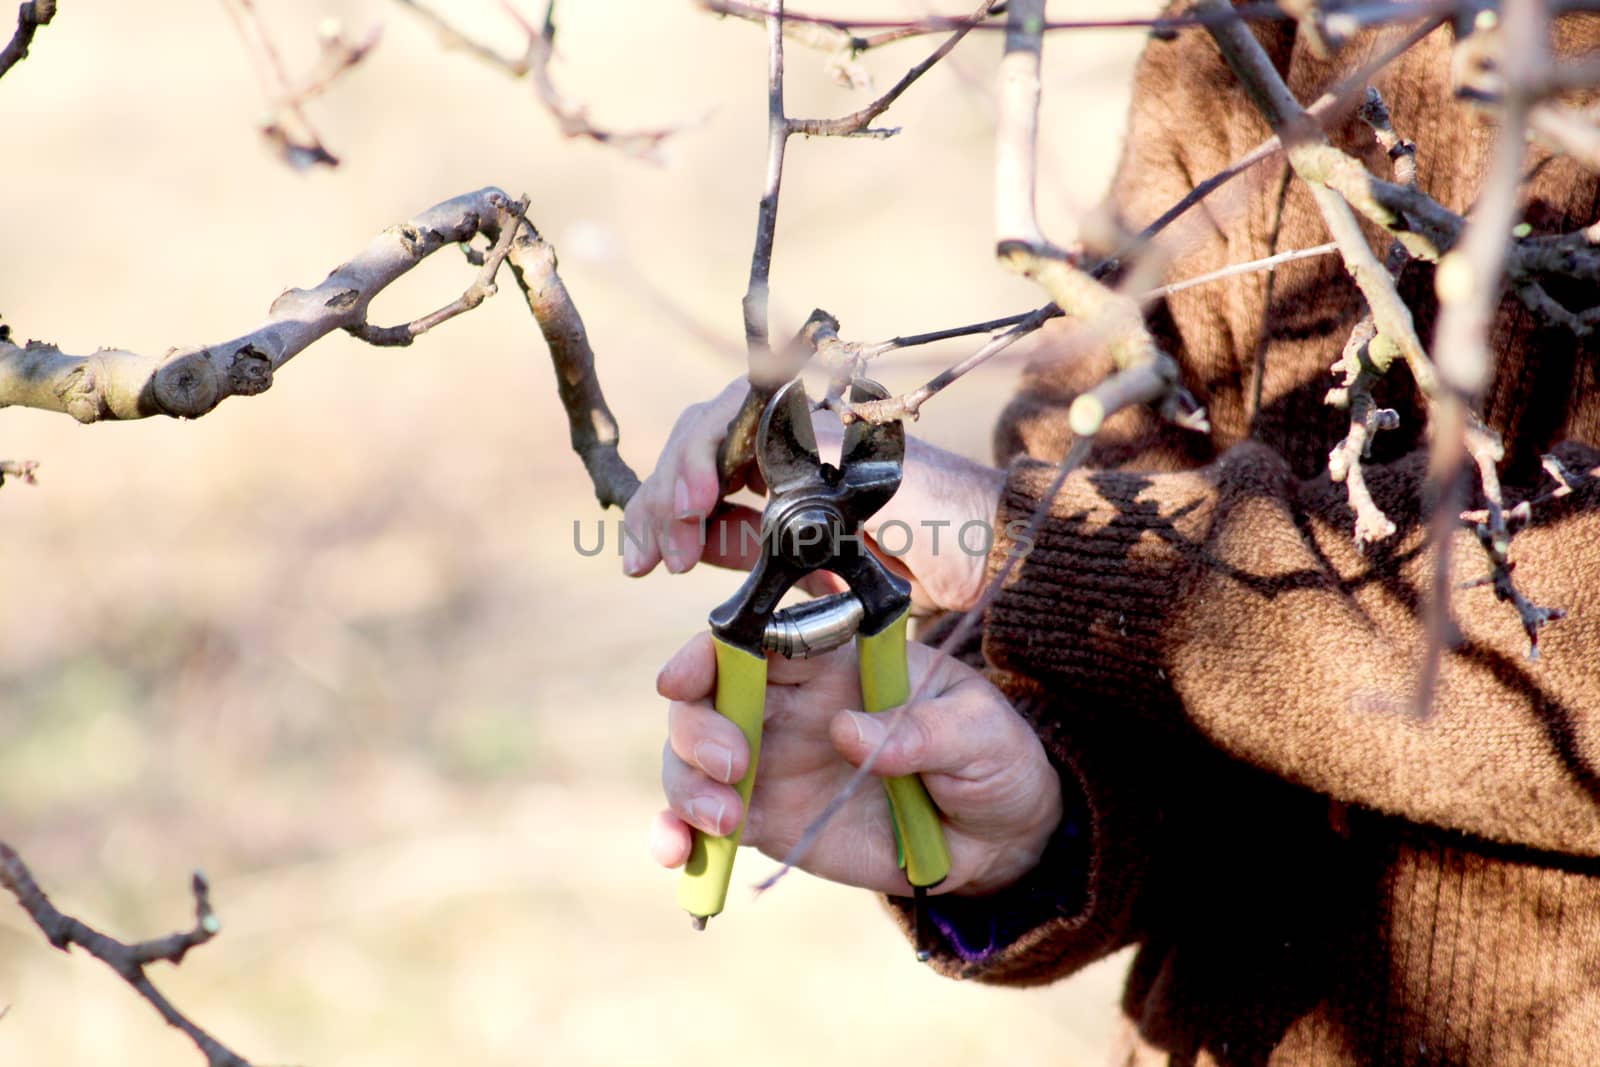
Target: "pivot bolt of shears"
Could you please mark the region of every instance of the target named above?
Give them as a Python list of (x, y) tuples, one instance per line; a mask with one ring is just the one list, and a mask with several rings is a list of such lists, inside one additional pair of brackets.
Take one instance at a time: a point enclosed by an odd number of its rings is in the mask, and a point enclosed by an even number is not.
[(837, 552), (842, 521), (836, 510), (823, 504), (818, 503), (802, 507), (784, 516), (777, 541), (777, 548), (802, 568), (813, 571), (829, 562)]

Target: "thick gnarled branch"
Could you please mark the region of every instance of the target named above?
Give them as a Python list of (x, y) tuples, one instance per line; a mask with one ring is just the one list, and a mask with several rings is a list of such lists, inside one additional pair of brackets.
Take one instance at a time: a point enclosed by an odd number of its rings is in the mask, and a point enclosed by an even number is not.
[(0, 403), (65, 412), (84, 423), (161, 416), (199, 418), (230, 396), (259, 394), (271, 386), (276, 372), (301, 351), (336, 329), (358, 329), (365, 323), (368, 304), (385, 288), (438, 249), (493, 231), (512, 218), (513, 200), (498, 189), (488, 188), (440, 203), (403, 224), (389, 228), (312, 289), (289, 289), (272, 302), (266, 321), (246, 334), (218, 344), (172, 350), (160, 356), (108, 348), (87, 356), (66, 355), (53, 345), (30, 340), (24, 347), (0, 340)]
[[(85, 423), (165, 415), (184, 418), (202, 417), (228, 397), (255, 395), (269, 388), (281, 366), (329, 333), (342, 329), (380, 343), (407, 343), (426, 330), (474, 306), (494, 291), (493, 278), (501, 261), (508, 263), (548, 343), (572, 429), (573, 445), (590, 472), (601, 504), (623, 504), (639, 482), (618, 452), (618, 430), (596, 377), (594, 356), (580, 317), (556, 271), (555, 253), (523, 217), (526, 200), (516, 201), (497, 188), (489, 187), (437, 204), (406, 222), (386, 230), (314, 288), (288, 290), (273, 301), (266, 321), (248, 333), (219, 344), (171, 351), (159, 356), (112, 348), (77, 357), (35, 340), (19, 347), (0, 331), (0, 406), (17, 405), (64, 412)], [(477, 280), (456, 301), (422, 318), (398, 327), (372, 327), (367, 322), (367, 307), (380, 292), (441, 247), (468, 242), (481, 235), (492, 243)]]

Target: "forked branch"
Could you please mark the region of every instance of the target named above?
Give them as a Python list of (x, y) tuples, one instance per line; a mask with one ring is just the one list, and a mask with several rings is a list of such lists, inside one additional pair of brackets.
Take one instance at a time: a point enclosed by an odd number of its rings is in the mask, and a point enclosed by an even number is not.
[(519, 55), (506, 56), (470, 37), (438, 11), (415, 0), (395, 0), (435, 30), (446, 47), (461, 49), (517, 79), (529, 79), (542, 104), (555, 120), (563, 136), (581, 138), (618, 149), (628, 156), (658, 163), (661, 143), (677, 132), (677, 127), (670, 127), (620, 131), (598, 126), (590, 120), (587, 108), (569, 99), (556, 83), (550, 69), (555, 52), (555, 0), (548, 0), (543, 19), (535, 25), (507, 0), (502, 0), (502, 7), (525, 34), (524, 51)]
[[(17, 405), (64, 412), (84, 423), (165, 415), (186, 418), (202, 417), (228, 397), (255, 395), (271, 387), (277, 371), (312, 344), (339, 328), (382, 344), (408, 343), (426, 330), (479, 303), (494, 290), (494, 274), (502, 261), (508, 262), (549, 346), (572, 431), (573, 446), (591, 473), (601, 504), (623, 504), (639, 482), (618, 453), (618, 429), (600, 388), (584, 325), (557, 273), (554, 251), (523, 218), (525, 204), (492, 187), (447, 200), (384, 232), (312, 289), (289, 289), (272, 302), (266, 321), (247, 333), (218, 344), (172, 350), (160, 356), (108, 348), (86, 356), (68, 355), (55, 346), (31, 340), (20, 347), (0, 334), (0, 406)], [(455, 302), (403, 326), (384, 328), (367, 324), (368, 305), (381, 291), (443, 246), (467, 243), (480, 235), (493, 243), (476, 281)]]
[(207, 879), (197, 870), (190, 881), (195, 903), (195, 927), (156, 939), (130, 943), (120, 941), (59, 910), (38, 885), (27, 865), (13, 848), (0, 841), (0, 885), (10, 893), (53, 946), (65, 952), (75, 945), (106, 964), (158, 1011), (169, 1025), (185, 1033), (206, 1058), (209, 1067), (250, 1067), (248, 1062), (192, 1021), (157, 989), (146, 972), (148, 965), (158, 962), (181, 963), (190, 950), (211, 940), (222, 927), (211, 906)]

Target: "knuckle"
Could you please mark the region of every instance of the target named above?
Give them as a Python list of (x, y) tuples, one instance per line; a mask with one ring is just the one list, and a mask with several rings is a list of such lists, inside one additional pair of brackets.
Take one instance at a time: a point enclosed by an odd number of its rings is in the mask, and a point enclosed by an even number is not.
[(899, 733), (901, 740), (901, 753), (908, 760), (920, 762), (935, 754), (938, 746), (938, 735), (920, 708), (914, 706), (907, 711)]
[(692, 433), (702, 420), (706, 405), (702, 402), (695, 402), (686, 407), (675, 424), (674, 436)]

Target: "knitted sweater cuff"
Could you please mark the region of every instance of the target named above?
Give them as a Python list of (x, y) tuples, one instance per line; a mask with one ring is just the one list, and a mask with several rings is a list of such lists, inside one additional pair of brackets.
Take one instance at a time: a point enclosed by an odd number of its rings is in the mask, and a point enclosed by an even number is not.
[(1079, 917), (1086, 903), (1092, 853), (1090, 814), (1087, 801), (1075, 775), (1068, 768), (1058, 767), (1063, 789), (1063, 819), (1035, 867), (1022, 879), (1001, 891), (981, 897), (964, 897), (950, 894), (930, 898), (926, 907), (935, 937), (935, 953), (979, 966), (996, 959), (1026, 934), (1054, 919)]

